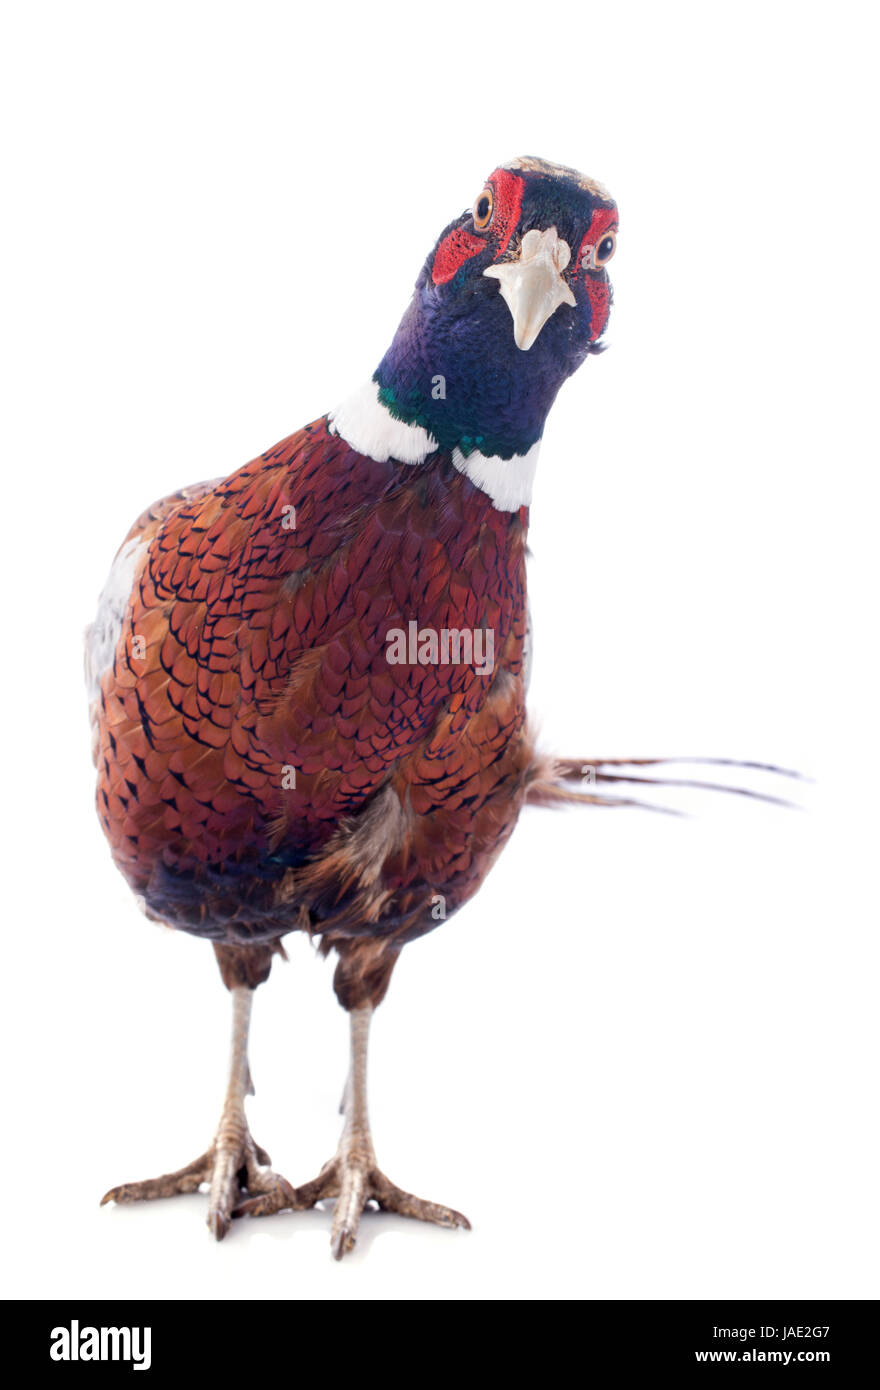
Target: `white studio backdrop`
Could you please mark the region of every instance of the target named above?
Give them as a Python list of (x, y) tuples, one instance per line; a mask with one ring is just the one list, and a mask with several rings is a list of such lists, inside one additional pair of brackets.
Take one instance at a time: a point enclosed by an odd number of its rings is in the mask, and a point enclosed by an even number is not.
[[(97, 4), (9, 7), (2, 22), (4, 463), (5, 763), (5, 1293), (7, 1297), (488, 1298), (876, 1297), (876, 707), (875, 193), (869, 7), (779, 4), (510, 7), (326, 6), (316, 16), (292, 5)], [(143, 505), (183, 484), (230, 471), (331, 406), (374, 370), (436, 235), (475, 196), (492, 167), (519, 152), (570, 163), (608, 183), (622, 210), (609, 350), (565, 386), (546, 430), (530, 530), (536, 657), (532, 702), (547, 746), (570, 755), (717, 754), (782, 762), (816, 779), (794, 790), (804, 812), (680, 792), (687, 819), (631, 811), (529, 812), (479, 896), (455, 919), (406, 951), (375, 1024), (371, 1100), (379, 1161), (396, 1182), (468, 1213), (470, 1235), (367, 1214), (354, 1257), (332, 1264), (326, 1211), (238, 1224), (220, 1248), (208, 1239), (201, 1196), (132, 1209), (97, 1208), (108, 1185), (178, 1167), (208, 1144), (224, 1086), (229, 1006), (208, 945), (145, 923), (111, 864), (95, 816), (79, 643), (115, 549)], [(291, 1182), (311, 1178), (335, 1146), (347, 1040), (328, 965), (295, 938), (254, 1007), (252, 1131)]]

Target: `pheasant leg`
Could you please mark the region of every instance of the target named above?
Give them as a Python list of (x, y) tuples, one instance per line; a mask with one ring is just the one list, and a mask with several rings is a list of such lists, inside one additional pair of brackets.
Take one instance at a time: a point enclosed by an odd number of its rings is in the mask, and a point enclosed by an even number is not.
[(274, 1210), (293, 1204), (294, 1192), (285, 1179), (271, 1170), (269, 1156), (251, 1137), (245, 1114), (245, 1097), (253, 1093), (248, 1062), (248, 1040), (253, 991), (244, 985), (231, 990), (233, 1001), (233, 1026), (229, 1081), (219, 1124), (211, 1146), (195, 1160), (182, 1168), (154, 1179), (120, 1185), (109, 1190), (100, 1202), (129, 1203), (194, 1192), (204, 1184), (209, 1184), (208, 1227), (217, 1240), (222, 1240), (243, 1198), (257, 1195)]
[[(295, 1190), (293, 1206), (301, 1211), (324, 1199), (336, 1198), (331, 1235), (331, 1250), (337, 1260), (354, 1247), (363, 1210), (369, 1201), (374, 1201), (380, 1208), (420, 1220), (445, 1226), (471, 1228), (468, 1220), (454, 1209), (416, 1197), (393, 1184), (378, 1167), (370, 1129), (367, 1105), (367, 1049), (372, 1007), (368, 1005), (350, 1011), (351, 1041), (350, 1069), (343, 1099), (344, 1126), (336, 1155), (325, 1165), (316, 1179)], [(239, 1211), (259, 1215), (278, 1209), (271, 1201), (258, 1196), (242, 1204)]]

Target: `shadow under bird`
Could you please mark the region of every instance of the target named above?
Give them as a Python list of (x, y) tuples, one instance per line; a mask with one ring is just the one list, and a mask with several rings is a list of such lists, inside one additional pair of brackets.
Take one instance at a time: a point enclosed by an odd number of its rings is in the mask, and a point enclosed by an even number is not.
[[(208, 1226), (220, 1240), (234, 1216), (298, 1210), (335, 1197), (331, 1244), (337, 1258), (353, 1247), (365, 1204), (451, 1227), (469, 1225), (461, 1213), (398, 1188), (378, 1165), (368, 1118), (366, 1080), (368, 1031), (402, 948), (450, 916), (479, 889), (527, 803), (608, 802), (590, 782), (635, 780), (601, 762), (539, 756), (525, 715), (530, 646), (526, 591), (526, 540), (533, 478), (546, 417), (562, 384), (599, 345), (612, 299), (606, 266), (616, 249), (618, 213), (603, 186), (571, 169), (529, 156), (495, 169), (473, 205), (443, 231), (425, 263), (394, 339), (370, 381), (332, 412), (297, 431), (228, 477), (196, 484), (154, 504), (135, 522), (118, 552), (86, 642), (99, 815), (116, 863), (151, 918), (210, 940), (233, 1003), (233, 1042), (228, 1089), (214, 1141), (198, 1159), (160, 1178), (115, 1186), (103, 1201), (130, 1202), (209, 1188)], [(272, 1170), (244, 1117), (250, 1082), (247, 1047), (252, 998), (291, 931), (305, 931), (337, 956), (334, 991), (350, 1018), (351, 1052), (339, 1149), (314, 1180), (296, 1188)]]

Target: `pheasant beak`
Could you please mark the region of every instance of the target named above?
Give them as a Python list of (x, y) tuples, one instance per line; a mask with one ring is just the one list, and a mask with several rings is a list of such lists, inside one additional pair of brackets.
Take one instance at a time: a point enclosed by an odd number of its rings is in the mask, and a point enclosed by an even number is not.
[(485, 276), (498, 279), (501, 292), (513, 316), (515, 344), (523, 351), (529, 350), (545, 325), (562, 302), (575, 307), (576, 301), (573, 293), (560, 274), (570, 262), (571, 252), (568, 242), (558, 237), (557, 228), (553, 226), (543, 231), (531, 229), (523, 236), (518, 259), (489, 267), (483, 272)]

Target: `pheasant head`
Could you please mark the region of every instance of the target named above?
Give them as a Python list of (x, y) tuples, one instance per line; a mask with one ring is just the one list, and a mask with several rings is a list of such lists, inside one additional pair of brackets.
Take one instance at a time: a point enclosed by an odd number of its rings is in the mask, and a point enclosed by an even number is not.
[(444, 229), (423, 266), (406, 313), (373, 378), (373, 394), (394, 419), (425, 432), (434, 448), (508, 459), (527, 454), (541, 437), (546, 417), (561, 385), (598, 346), (609, 316), (611, 290), (606, 267), (615, 251), (618, 217), (616, 205), (601, 185), (571, 169), (527, 156), (495, 169), (469, 208)]

